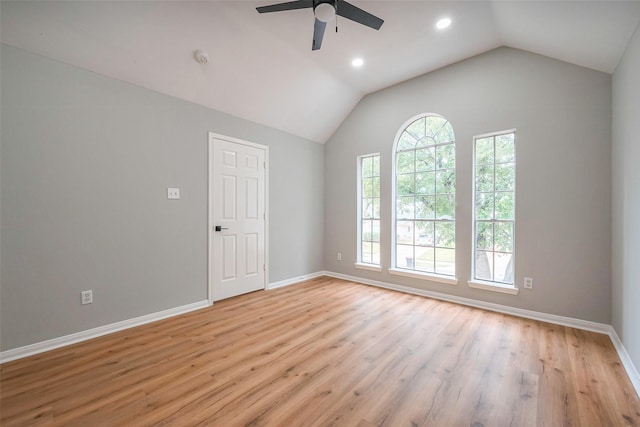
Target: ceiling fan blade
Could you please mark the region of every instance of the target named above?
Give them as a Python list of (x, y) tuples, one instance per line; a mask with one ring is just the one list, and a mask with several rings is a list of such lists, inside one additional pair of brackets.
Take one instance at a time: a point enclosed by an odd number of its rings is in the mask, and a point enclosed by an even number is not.
[(259, 13), (263, 13), (284, 11), (291, 10), (309, 8), (313, 7), (313, 0), (296, 0), (298, 1), (293, 1), (259, 7), (255, 8)]
[(385, 20), (383, 20), (343, 0), (338, 0), (337, 5), (336, 14), (374, 29), (379, 30)]
[(319, 20), (315, 18), (314, 30), (313, 37), (312, 50), (317, 50), (321, 48), (324, 33), (326, 27), (326, 23)]

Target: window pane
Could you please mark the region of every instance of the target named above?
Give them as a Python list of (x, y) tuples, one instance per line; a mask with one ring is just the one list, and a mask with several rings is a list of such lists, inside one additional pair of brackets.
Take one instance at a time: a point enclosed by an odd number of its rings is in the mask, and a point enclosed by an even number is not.
[(406, 132), (407, 131), (403, 132), (398, 143), (397, 151), (403, 150), (412, 149), (414, 148), (416, 143), (416, 139), (408, 133)]
[(414, 197), (398, 197), (397, 202), (396, 215), (398, 219), (414, 219)]
[(440, 247), (455, 249), (455, 222), (446, 222), (437, 222), (435, 225), (435, 245)]
[(372, 157), (373, 159), (373, 171), (372, 176), (380, 176), (380, 156), (378, 155)]
[(396, 193), (398, 196), (414, 194), (415, 190), (414, 186), (414, 182), (415, 174), (405, 174), (403, 175), (397, 175), (396, 183), (397, 181)]
[(451, 195), (436, 195), (436, 219), (455, 219), (455, 196)]
[(442, 170), (436, 172), (436, 194), (451, 194), (455, 193), (455, 170)]
[(423, 172), (415, 175), (415, 190), (416, 194), (434, 194), (435, 188), (435, 176), (436, 176), (434, 172)]
[(435, 148), (431, 147), (427, 148), (419, 149), (415, 151), (416, 171), (432, 171), (435, 167)]
[(495, 223), (495, 250), (503, 252), (513, 252), (513, 223)]
[(426, 118), (427, 135), (430, 135), (434, 137), (438, 136), (442, 131), (444, 126), (448, 124), (447, 120), (441, 117), (435, 116), (430, 116)]
[(426, 134), (425, 123), (425, 119), (424, 117), (417, 120), (410, 124), (407, 128), (407, 132), (419, 139), (425, 136)]
[(434, 221), (416, 221), (415, 226), (416, 226), (416, 230), (415, 234), (416, 238), (415, 244), (422, 246), (433, 246), (434, 242)]
[(372, 220), (371, 222), (372, 230), (371, 234), (371, 238), (370, 240), (374, 242), (379, 242), (380, 240), (380, 221), (378, 220)]
[(434, 248), (416, 247), (416, 252), (415, 269), (419, 271), (430, 272), (434, 272)]
[(414, 246), (402, 245), (396, 245), (396, 266), (400, 268), (405, 268), (414, 269), (414, 256), (413, 252)]
[(410, 173), (414, 173), (415, 155), (415, 151), (411, 150), (412, 151), (397, 152), (396, 169), (396, 174)]
[(515, 190), (515, 163), (507, 163), (505, 164), (497, 164), (495, 167), (495, 185), (497, 191), (506, 190)]
[(373, 218), (380, 218), (380, 198), (374, 198), (373, 201)]
[(396, 227), (396, 235), (397, 233), (396, 242), (398, 244), (403, 244), (412, 245), (414, 244), (413, 237), (413, 233), (414, 221), (398, 221)]
[(415, 219), (431, 219), (435, 217), (435, 196), (417, 196), (415, 200)]
[(430, 136), (425, 136), (418, 141), (416, 145), (416, 148), (420, 148), (432, 146), (435, 144), (435, 140)]
[(476, 251), (475, 268), (475, 277), (476, 279), (493, 281), (492, 269), (493, 270), (493, 252)]
[(476, 219), (481, 220), (488, 220), (493, 219), (494, 193), (476, 193), (476, 203), (475, 207), (476, 211)]
[(455, 147), (452, 143), (447, 145), (439, 146), (436, 149), (436, 167), (439, 169), (451, 168), (455, 168)]
[(496, 281), (513, 284), (513, 258), (512, 254), (495, 253), (494, 280)]
[(379, 265), (380, 263), (380, 243), (371, 243), (372, 259), (372, 263), (375, 264)]
[(362, 258), (362, 262), (367, 263), (372, 263), (371, 248), (371, 243), (369, 242), (362, 242), (361, 253)]
[(372, 180), (371, 187), (372, 185), (372, 196), (375, 197), (379, 197), (380, 195), (380, 177), (373, 177)]
[(366, 158), (362, 158), (362, 177), (369, 177), (373, 176), (373, 157), (364, 157)]
[(437, 143), (442, 143), (453, 142), (455, 139), (454, 135), (453, 128), (450, 124), (451, 123), (446, 122), (446, 123), (441, 129), (438, 133), (435, 138)]
[(362, 220), (362, 240), (365, 241), (371, 241), (372, 233), (372, 221), (370, 220)]
[(513, 162), (515, 159), (515, 146), (514, 142), (515, 136), (512, 132), (508, 134), (500, 135), (496, 137), (495, 145), (496, 155), (496, 163), (509, 162)]
[(494, 164), (494, 150), (493, 137), (484, 138), (476, 140), (476, 164)]
[(514, 219), (515, 203), (514, 196), (514, 192), (504, 192), (502, 193), (496, 193), (496, 209), (495, 215), (496, 219)]
[(435, 272), (441, 274), (455, 275), (455, 250), (451, 249), (435, 248)]
[(493, 247), (493, 222), (476, 222), (476, 248), (478, 249), (491, 250)]
[(372, 197), (374, 196), (373, 191), (373, 178), (363, 178), (362, 181), (362, 196), (367, 198)]
[(363, 218), (367, 219), (372, 217), (373, 215), (374, 201), (376, 199), (368, 198), (364, 198), (366, 199), (362, 199), (362, 218)]
[(494, 186), (494, 165), (481, 165), (477, 166), (476, 173), (476, 191), (483, 192), (493, 192)]

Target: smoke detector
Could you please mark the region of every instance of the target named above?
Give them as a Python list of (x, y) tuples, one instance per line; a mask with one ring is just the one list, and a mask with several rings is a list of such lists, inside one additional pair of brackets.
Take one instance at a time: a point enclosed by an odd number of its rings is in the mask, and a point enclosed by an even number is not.
[(202, 64), (205, 65), (207, 64), (209, 60), (209, 56), (205, 51), (201, 50), (197, 50), (194, 52), (194, 56), (197, 61)]

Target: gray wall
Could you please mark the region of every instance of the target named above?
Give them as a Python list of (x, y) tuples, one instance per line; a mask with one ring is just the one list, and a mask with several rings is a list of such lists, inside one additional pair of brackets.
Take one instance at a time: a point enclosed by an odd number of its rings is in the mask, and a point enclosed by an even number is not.
[[(1, 198), (1, 350), (5, 350), (206, 299), (207, 295), (207, 132), (211, 131), (270, 146), (270, 281), (273, 282), (323, 270), (324, 147), (276, 130), (2, 45)], [(93, 289), (94, 304), (80, 306), (80, 290)], [(166, 187), (181, 187), (181, 201), (166, 200)]]
[[(611, 321), (610, 231), (611, 227), (611, 76), (537, 55), (508, 48), (500, 48), (365, 97), (327, 143), (325, 151), (325, 227), (327, 231), (325, 259), (326, 270), (553, 314), (606, 323)], [(390, 267), (391, 169), (393, 140), (400, 126), (414, 115), (428, 112), (441, 114), (452, 123), (456, 135), (457, 165), (457, 286), (388, 275), (386, 268)], [(534, 278), (534, 290), (522, 290), (515, 296), (468, 288), (466, 281), (470, 278), (472, 235), (471, 221), (472, 175), (472, 139), (475, 134), (517, 128), (516, 282), (520, 288), (524, 276)], [(381, 152), (382, 227), (381, 232), (383, 273), (356, 270), (356, 155)], [(336, 260), (336, 252), (342, 252), (342, 262)]]
[(613, 284), (612, 291), (612, 324), (623, 343), (636, 367), (640, 368), (640, 194), (640, 120), (640, 27), (638, 27), (622, 59), (613, 76), (612, 88), (613, 94), (613, 212), (612, 255)]

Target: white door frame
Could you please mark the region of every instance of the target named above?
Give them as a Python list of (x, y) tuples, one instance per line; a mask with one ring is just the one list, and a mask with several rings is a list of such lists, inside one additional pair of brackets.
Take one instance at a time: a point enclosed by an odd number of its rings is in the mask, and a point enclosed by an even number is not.
[(207, 239), (208, 245), (207, 260), (208, 268), (207, 281), (208, 283), (207, 290), (209, 305), (213, 305), (213, 294), (212, 283), (213, 275), (212, 264), (214, 223), (213, 218), (212, 182), (213, 176), (213, 148), (214, 140), (217, 139), (248, 146), (259, 149), (264, 150), (265, 154), (265, 179), (264, 183), (265, 187), (264, 249), (265, 259), (264, 289), (268, 289), (269, 277), (269, 242), (268, 238), (269, 222), (269, 146), (258, 144), (243, 140), (219, 134), (212, 132), (208, 132), (208, 180), (207, 184), (208, 216)]

